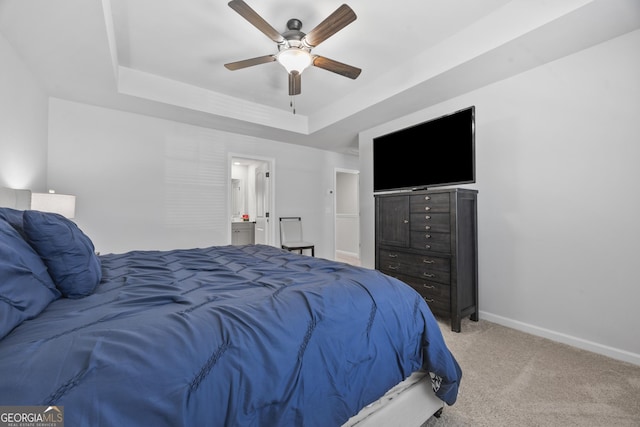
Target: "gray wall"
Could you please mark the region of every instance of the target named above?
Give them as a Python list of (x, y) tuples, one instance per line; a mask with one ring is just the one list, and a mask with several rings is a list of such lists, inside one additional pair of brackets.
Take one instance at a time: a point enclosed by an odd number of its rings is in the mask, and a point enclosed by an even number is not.
[(636, 268), (640, 235), (640, 198), (637, 187), (640, 182), (640, 128), (637, 123), (640, 110), (640, 32), (636, 31), (559, 60), (362, 133), (360, 139), (362, 260), (364, 265), (373, 266), (372, 137), (379, 135), (472, 105), (476, 105), (476, 149), (477, 183), (467, 187), (479, 189), (479, 260), (481, 317), (541, 335), (640, 364), (640, 322), (636, 313), (640, 296)]
[[(272, 176), (276, 204), (270, 215), (275, 219), (281, 216), (300, 216), (304, 218), (305, 238), (315, 243), (317, 256), (333, 258), (334, 250), (333, 196), (325, 190), (333, 186), (335, 167), (355, 167), (358, 158), (320, 150), (224, 132), (145, 116), (51, 98), (50, 107), (48, 183), (77, 196), (76, 221), (93, 239), (98, 249), (103, 252), (121, 252), (133, 249), (164, 249), (228, 244), (230, 237), (229, 187), (231, 155), (272, 158), (276, 161)], [(279, 231), (274, 227), (274, 237)]]
[(28, 69), (4, 37), (0, 35), (0, 186), (21, 189), (29, 189), (37, 191), (46, 191), (47, 136), (48, 97), (35, 80)]
[[(78, 196), (75, 221), (87, 232), (101, 252), (120, 252), (133, 249), (161, 249), (226, 244), (230, 242), (229, 221), (230, 154), (273, 159), (276, 167), (272, 174), (276, 191), (272, 217), (297, 215), (305, 218), (305, 236), (316, 243), (316, 254), (329, 258), (334, 257), (334, 198), (325, 191), (334, 186), (334, 168), (357, 169), (357, 157), (228, 133), (52, 98), (45, 93), (13, 47), (0, 35), (0, 143), (0, 186), (45, 191), (49, 188)], [(277, 243), (277, 229), (274, 225), (273, 230)]]

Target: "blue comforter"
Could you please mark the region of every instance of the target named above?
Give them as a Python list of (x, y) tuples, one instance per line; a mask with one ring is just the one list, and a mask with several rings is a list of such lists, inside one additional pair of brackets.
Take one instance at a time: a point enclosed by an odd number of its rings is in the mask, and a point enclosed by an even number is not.
[(461, 374), (459, 366), (446, 347), (436, 321), (421, 297), (406, 284), (375, 271), (290, 253), (272, 247), (256, 245), (168, 251), (140, 251), (102, 256), (103, 280), (93, 294), (81, 299), (58, 299), (36, 318), (25, 322), (0, 341), (0, 405), (63, 405), (67, 426), (337, 426), (419, 368), (433, 373), (438, 396), (451, 405), (455, 402)]

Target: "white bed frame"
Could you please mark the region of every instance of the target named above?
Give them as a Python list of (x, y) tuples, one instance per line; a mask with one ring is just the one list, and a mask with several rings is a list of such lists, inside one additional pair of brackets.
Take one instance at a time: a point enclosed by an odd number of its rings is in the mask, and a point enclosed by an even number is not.
[(395, 386), (379, 399), (364, 408), (357, 414), (348, 420), (342, 427), (377, 427), (384, 426), (407, 427), (420, 427), (432, 416), (440, 417), (444, 404), (435, 394), (432, 388), (430, 376), (425, 372), (414, 372), (409, 378)]
[[(430, 376), (424, 372), (415, 372), (411, 376), (388, 391), (384, 396), (364, 408), (357, 414), (348, 420), (342, 427), (376, 427), (385, 426), (408, 427), (419, 427), (423, 424), (433, 415), (439, 416), (443, 408), (443, 402), (435, 396), (431, 384)], [(0, 187), (0, 207), (6, 207), (23, 210), (31, 207), (31, 190), (17, 190)]]

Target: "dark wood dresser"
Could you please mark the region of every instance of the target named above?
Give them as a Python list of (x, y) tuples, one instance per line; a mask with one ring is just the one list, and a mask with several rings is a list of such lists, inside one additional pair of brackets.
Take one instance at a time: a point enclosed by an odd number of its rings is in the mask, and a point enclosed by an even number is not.
[(478, 321), (477, 191), (457, 188), (375, 195), (376, 268), (386, 274), (397, 278), (410, 285), (420, 293), (435, 315), (450, 318), (452, 331), (460, 332), (461, 318), (468, 316), (474, 321)]

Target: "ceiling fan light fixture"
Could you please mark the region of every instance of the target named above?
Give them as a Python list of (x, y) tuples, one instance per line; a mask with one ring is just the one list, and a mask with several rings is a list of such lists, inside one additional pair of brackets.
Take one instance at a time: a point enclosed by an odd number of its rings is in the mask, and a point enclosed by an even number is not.
[(300, 73), (312, 64), (313, 60), (311, 54), (306, 50), (294, 47), (291, 47), (280, 51), (277, 55), (277, 60), (287, 71), (289, 73), (295, 72)]

